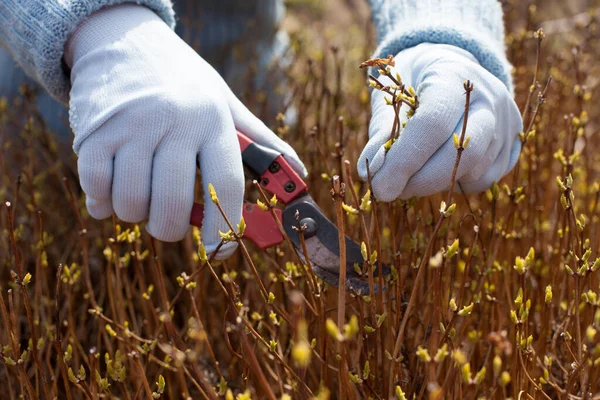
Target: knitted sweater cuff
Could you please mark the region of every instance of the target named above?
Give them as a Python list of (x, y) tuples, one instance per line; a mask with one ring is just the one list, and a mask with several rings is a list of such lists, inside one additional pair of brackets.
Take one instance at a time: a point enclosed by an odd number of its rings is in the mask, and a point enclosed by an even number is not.
[(69, 98), (70, 84), (68, 75), (63, 62), (64, 48), (70, 34), (74, 32), (77, 26), (93, 13), (107, 6), (128, 3), (134, 3), (144, 5), (151, 9), (163, 19), (172, 29), (175, 24), (175, 18), (172, 6), (171, 0), (1, 0), (0, 5), (0, 45), (7, 47), (16, 61), (25, 71), (28, 75), (35, 79), (54, 97), (66, 104)]
[(372, 6), (373, 18), (377, 31), (379, 44), (374, 57), (386, 57), (391, 54), (395, 56), (403, 50), (425, 42), (454, 45), (470, 52), (481, 65), (501, 80), (512, 93), (513, 89), (511, 72), (512, 68), (506, 57), (504, 42), (504, 30), (502, 9), (500, 3), (496, 0), (369, 0)]

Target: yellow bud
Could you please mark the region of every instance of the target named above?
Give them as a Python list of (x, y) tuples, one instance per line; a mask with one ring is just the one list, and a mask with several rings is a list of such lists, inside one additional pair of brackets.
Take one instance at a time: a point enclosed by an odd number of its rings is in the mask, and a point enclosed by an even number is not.
[(465, 139), (463, 144), (463, 148), (466, 149), (468, 146), (470, 142), (471, 138), (471, 137), (469, 134)]
[(204, 245), (201, 241), (199, 244), (198, 251), (198, 255), (200, 260), (204, 262), (208, 260), (208, 258), (206, 250)]
[(275, 207), (277, 205), (278, 201), (278, 200), (275, 194), (274, 193), (272, 197), (269, 201), (269, 203), (271, 207)]
[(454, 298), (451, 298), (449, 304), (450, 309), (454, 312), (457, 310), (457, 306), (456, 301)]
[(232, 231), (230, 230), (224, 233), (219, 230), (218, 233), (222, 240), (226, 242), (236, 241)]
[(371, 254), (371, 255), (369, 259), (369, 264), (374, 266), (377, 260), (377, 252), (375, 249)]
[(571, 275), (574, 275), (574, 271), (571, 269), (569, 265), (565, 264), (565, 268), (567, 272)]
[(439, 348), (434, 357), (434, 361), (437, 363), (439, 363), (443, 361), (448, 355), (449, 353), (447, 349), (449, 345), (445, 344), (440, 348)]
[(242, 236), (244, 234), (246, 227), (246, 225), (244, 217), (242, 215), (240, 222), (237, 226), (238, 230), (238, 235)]
[(500, 356), (496, 355), (493, 360), (493, 367), (494, 377), (498, 377), (500, 374), (502, 366), (502, 360)]
[(164, 377), (162, 376), (164, 375), (159, 375), (158, 380), (156, 383), (157, 385), (157, 389), (158, 393), (163, 393), (166, 386), (166, 382)]
[(268, 211), (269, 207), (266, 204), (259, 200), (256, 201), (256, 202), (261, 211)]
[(505, 387), (511, 382), (511, 378), (509, 373), (506, 371), (504, 371), (501, 375), (499, 380), (499, 384), (501, 387)]
[(545, 289), (545, 303), (547, 304), (551, 304), (552, 302), (552, 289), (551, 285), (548, 285)]
[(597, 330), (591, 325), (587, 327), (586, 332), (586, 334), (587, 340), (592, 343), (597, 333)]
[(455, 211), (457, 207), (455, 203), (453, 203), (447, 208), (444, 214), (445, 217), (447, 218), (451, 216)]
[(342, 207), (348, 216), (349, 215), (356, 215), (360, 212), (358, 210), (351, 206), (345, 203), (342, 203)]
[(474, 303), (472, 303), (467, 306), (463, 307), (458, 313), (459, 316), (466, 316), (470, 315), (473, 309), (474, 305)]
[(117, 336), (117, 332), (110, 326), (112, 325), (106, 324), (105, 327), (105, 329), (110, 336), (115, 337)]
[(364, 242), (362, 242), (361, 245), (361, 254), (364, 260), (366, 261), (368, 258), (366, 243)]
[(480, 369), (475, 376), (474, 380), (476, 384), (480, 384), (484, 381), (486, 373), (486, 368), (485, 366)]
[(403, 391), (400, 386), (396, 386), (396, 397), (400, 400), (407, 400), (405, 393)]
[(452, 354), (455, 361), (457, 365), (461, 366), (465, 364), (467, 362), (467, 358), (465, 354), (465, 353), (460, 350), (454, 350)]
[(461, 373), (463, 381), (463, 382), (468, 383), (470, 382), (471, 378), (471, 368), (469, 363), (465, 363), (461, 368)]
[(70, 381), (75, 384), (77, 384), (79, 381), (76, 377), (72, 369), (72, 368), (69, 367), (67, 374), (68, 376), (69, 381)]
[(367, 212), (367, 213), (371, 211), (371, 197), (370, 188), (365, 194), (361, 200), (360, 206), (359, 207), (362, 211)]
[(28, 273), (23, 277), (22, 282), (23, 285), (28, 285), (30, 282), (32, 278), (32, 275), (29, 273)]
[(389, 140), (384, 144), (384, 149), (386, 153), (391, 149), (391, 147), (395, 141), (395, 139), (393, 138)]
[(335, 322), (332, 320), (328, 318), (326, 321), (326, 330), (331, 337), (338, 341), (343, 341), (343, 337), (340, 332)]
[(354, 315), (352, 315), (350, 319), (349, 323), (344, 325), (344, 335), (345, 339), (350, 339), (357, 335), (359, 332), (358, 318)]
[(459, 239), (455, 239), (451, 245), (447, 247), (447, 250), (444, 256), (446, 259), (450, 259), (451, 258), (458, 252), (459, 248)]
[(429, 354), (427, 349), (420, 346), (418, 346), (418, 348), (416, 352), (416, 354), (422, 362), (428, 363), (429, 362), (432, 360), (430, 355)]
[(306, 340), (301, 340), (296, 344), (295, 344), (292, 350), (292, 357), (298, 367), (302, 368), (306, 368), (310, 364), (311, 358), (311, 354), (312, 350), (309, 344)]
[(208, 185), (208, 189), (211, 200), (214, 204), (218, 204), (219, 202), (214, 186), (210, 183)]

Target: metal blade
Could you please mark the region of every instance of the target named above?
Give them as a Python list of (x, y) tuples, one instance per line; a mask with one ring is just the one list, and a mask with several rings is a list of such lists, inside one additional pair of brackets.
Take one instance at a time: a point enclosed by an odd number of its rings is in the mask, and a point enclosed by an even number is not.
[[(339, 270), (340, 266), (338, 229), (324, 214), (323, 212), (309, 195), (305, 195), (289, 203), (283, 211), (283, 225), (297, 252), (305, 262), (305, 258), (298, 230), (298, 226), (305, 226), (303, 233), (308, 258), (315, 274), (329, 284), (337, 287), (339, 283)], [(359, 275), (355, 270), (355, 263), (361, 268), (364, 261), (358, 244), (346, 236), (346, 290), (364, 295), (371, 294), (366, 276)], [(375, 270), (374, 275), (378, 276), (380, 271), (384, 276), (390, 274), (389, 268), (382, 264), (381, 271)], [(375, 285), (374, 291), (379, 293), (379, 286)]]

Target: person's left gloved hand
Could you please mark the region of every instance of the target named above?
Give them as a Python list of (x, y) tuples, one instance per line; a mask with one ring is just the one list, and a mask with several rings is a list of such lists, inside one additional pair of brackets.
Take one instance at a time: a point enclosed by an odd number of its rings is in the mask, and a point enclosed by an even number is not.
[[(457, 152), (453, 142), (453, 134), (461, 132), (464, 118), (465, 104), (465, 90), (462, 82), (469, 80), (474, 84), (470, 105), (466, 135), (470, 135), (470, 142), (463, 152), (456, 178), (466, 192), (484, 191), (509, 172), (518, 160), (522, 144), (518, 136), (522, 129), (522, 118), (510, 92), (501, 81), (481, 66), (471, 54), (455, 46), (425, 43), (401, 52), (396, 56), (392, 74), (399, 73), (404, 84), (415, 87), (418, 97), (419, 105), (413, 117), (408, 120), (398, 139), (386, 153), (384, 145), (390, 138), (394, 117), (393, 107), (387, 104), (384, 97), (389, 95), (377, 90), (372, 93), (372, 116), (369, 132), (369, 140), (359, 159), (358, 166), (359, 175), (364, 180), (368, 179), (366, 164), (368, 159), (375, 198), (384, 201), (431, 195), (449, 188)], [(403, 105), (401, 112), (402, 121), (406, 121), (407, 106)], [(381, 76), (379, 80), (385, 85), (392, 83), (388, 77)]]
[[(78, 169), (81, 186), (86, 194), (87, 209), (92, 217), (102, 219), (114, 214), (123, 221), (135, 223), (148, 219), (147, 230), (156, 239), (173, 242), (181, 240), (188, 233), (195, 192), (196, 166), (201, 169), (205, 203), (202, 233), (202, 240), (209, 254), (219, 248), (216, 259), (224, 259), (231, 255), (238, 243), (230, 242), (221, 247), (219, 231), (226, 232), (229, 228), (220, 211), (235, 225), (239, 222), (242, 215), (245, 180), (236, 129), (245, 134), (257, 143), (284, 155), (296, 172), (305, 176), (306, 170), (294, 150), (277, 136), (245, 107), (214, 69), (178, 36), (152, 10), (141, 5), (123, 4), (104, 8), (88, 17), (71, 36), (65, 48), (65, 63), (71, 67), (70, 120), (75, 137), (74, 149), (78, 155)], [(218, 208), (211, 200), (209, 184), (213, 186), (220, 198)]]

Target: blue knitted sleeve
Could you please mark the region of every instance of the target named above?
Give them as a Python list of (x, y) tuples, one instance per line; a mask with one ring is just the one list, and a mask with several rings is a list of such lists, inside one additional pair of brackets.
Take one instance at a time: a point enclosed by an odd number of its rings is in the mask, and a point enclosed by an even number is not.
[(0, 46), (7, 48), (15, 60), (25, 71), (28, 75), (35, 79), (52, 95), (64, 103), (68, 102), (70, 83), (62, 62), (65, 44), (69, 36), (82, 21), (94, 12), (106, 6), (133, 2), (147, 6), (154, 11), (173, 28), (175, 21), (171, 0), (0, 0)]
[(379, 45), (375, 53), (375, 57), (385, 57), (397, 54), (404, 49), (412, 47), (424, 42), (448, 44), (463, 48), (475, 56), (481, 65), (501, 80), (509, 90), (513, 90), (511, 72), (512, 68), (505, 55), (503, 13), (499, 1), (495, 0), (368, 0), (372, 8), (373, 18), (377, 32)]

